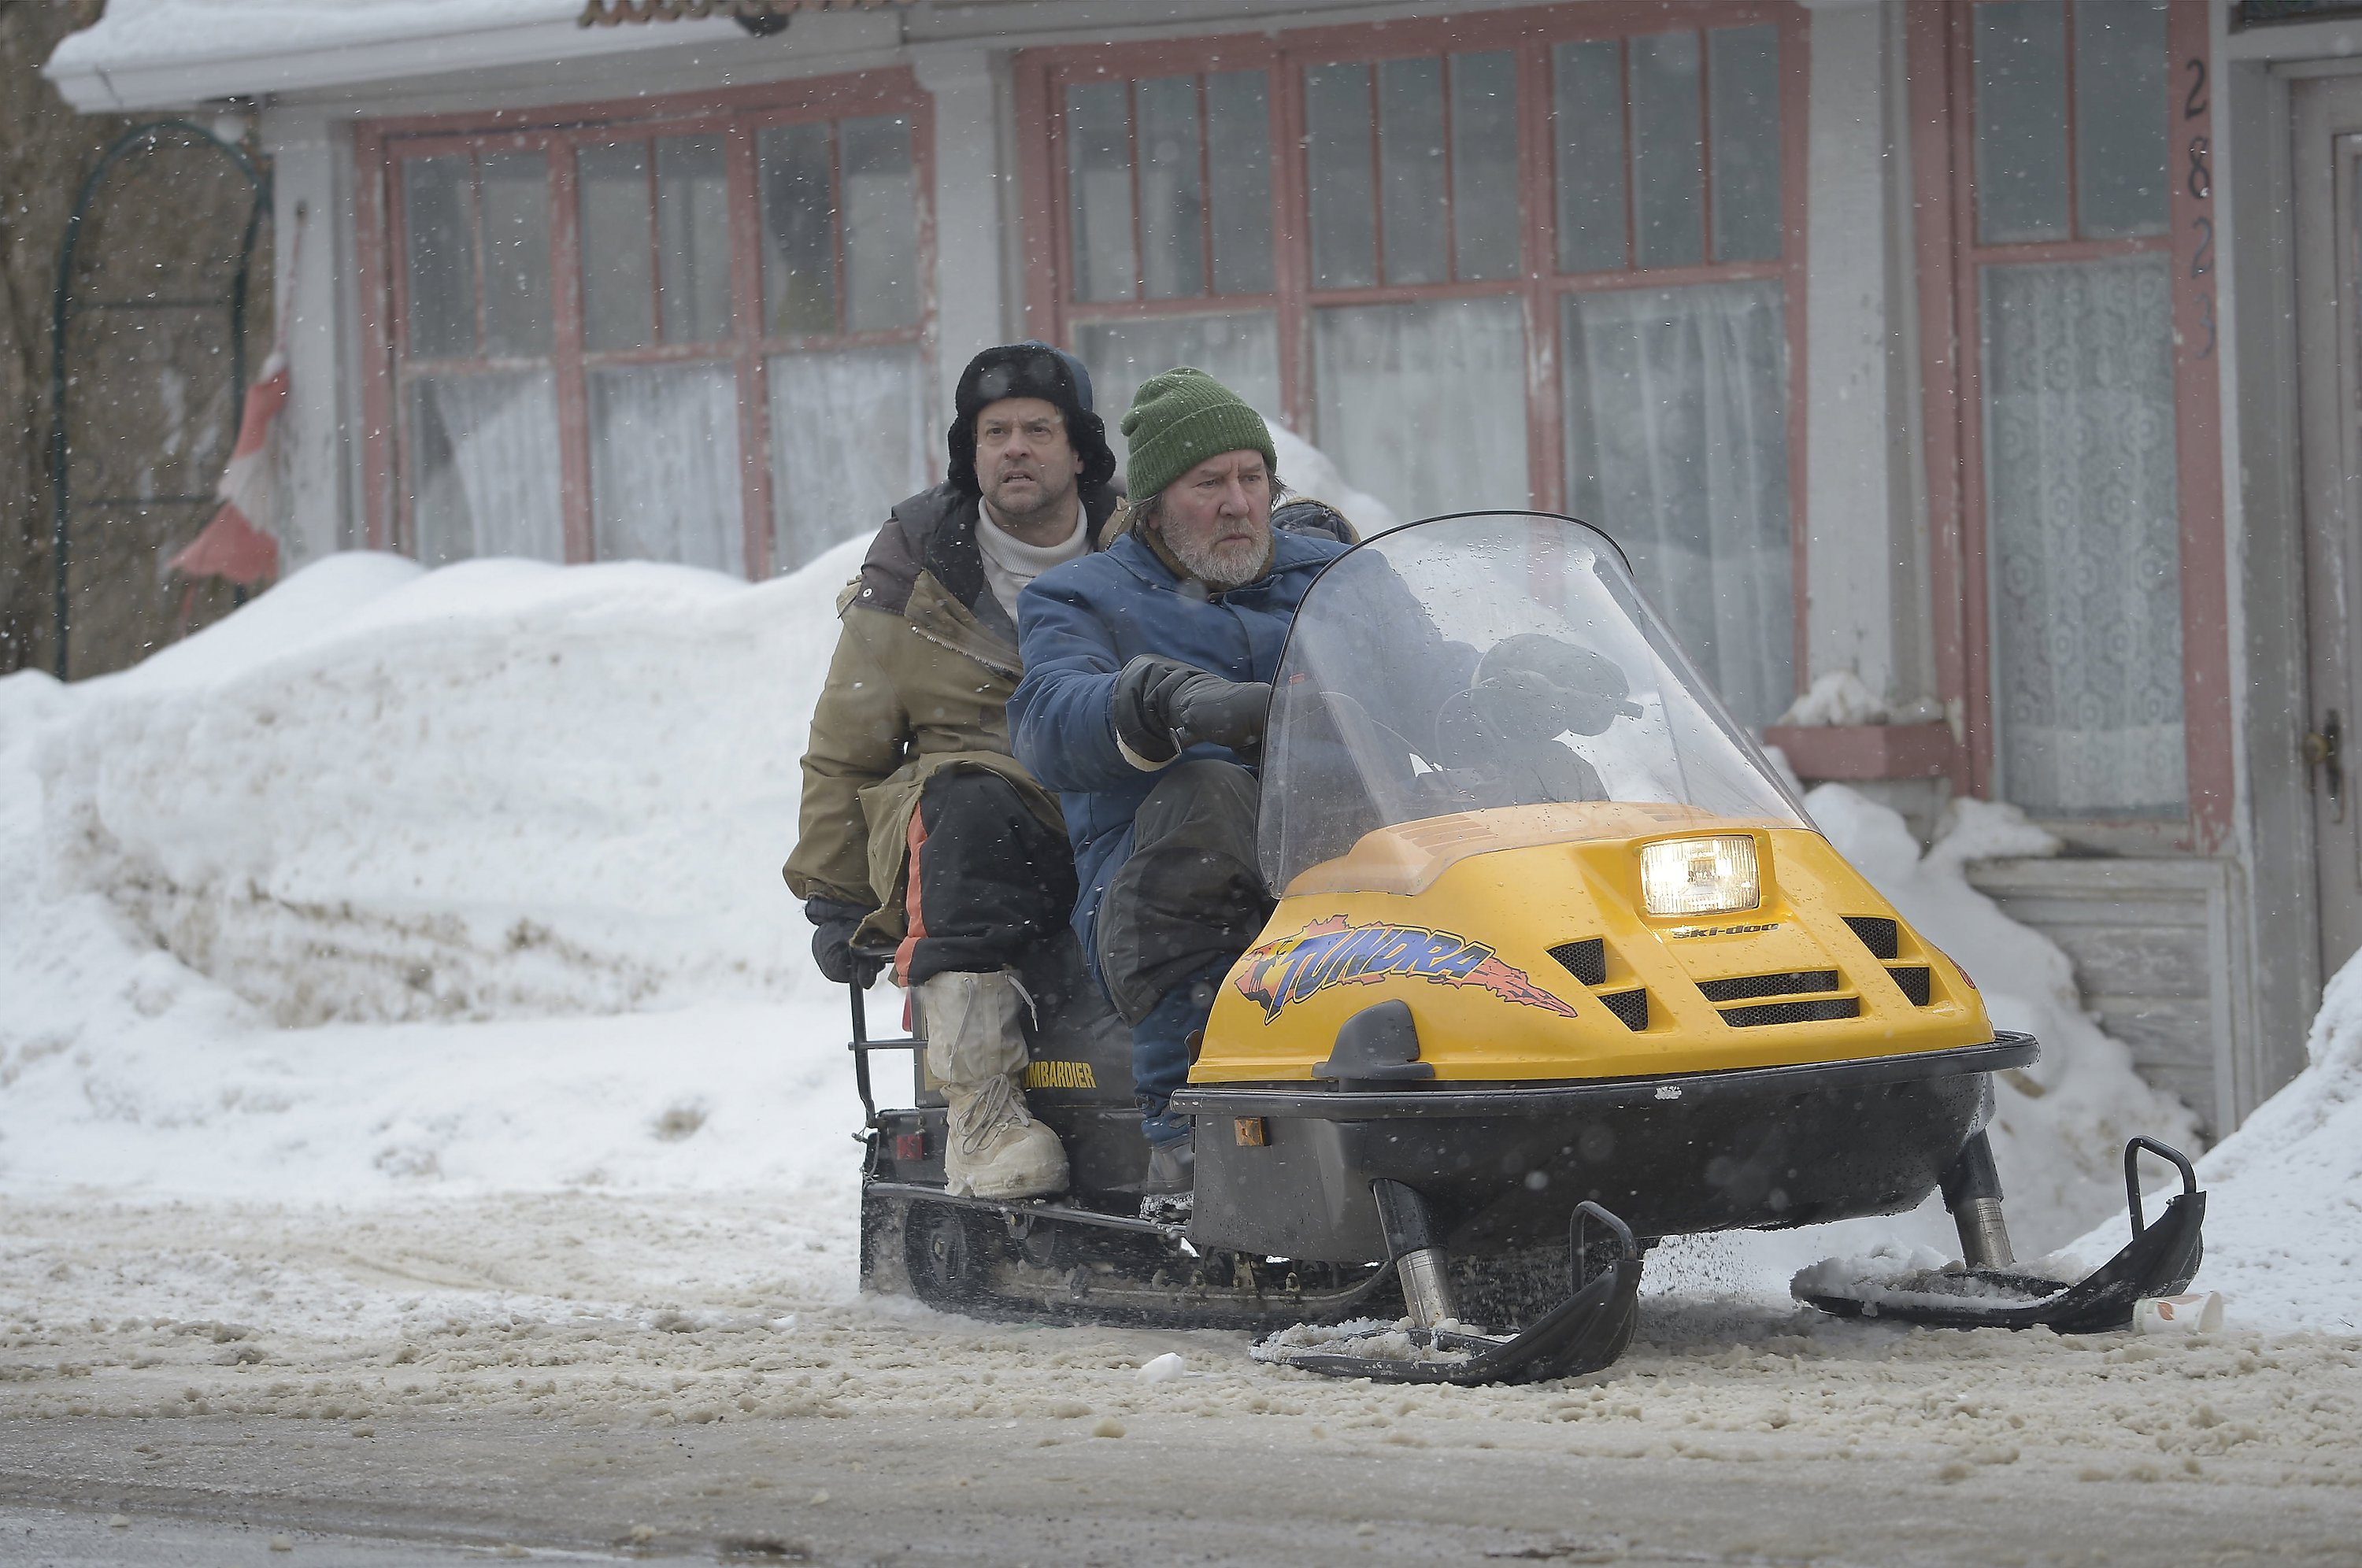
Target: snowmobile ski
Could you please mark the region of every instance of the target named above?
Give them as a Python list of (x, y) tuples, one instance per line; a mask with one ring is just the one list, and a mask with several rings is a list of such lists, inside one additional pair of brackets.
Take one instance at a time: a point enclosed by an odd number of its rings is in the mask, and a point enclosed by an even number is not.
[[(2131, 1327), (2136, 1303), (2144, 1297), (2179, 1294), (2191, 1283), (2202, 1258), (2202, 1229), (2205, 1202), (2190, 1161), (2177, 1150), (2143, 1135), (2127, 1143), (2125, 1158), (2132, 1241), (2114, 1256), (2080, 1281), (2066, 1282), (2008, 1269), (1964, 1268), (1864, 1278), (1832, 1286), (1816, 1276), (1823, 1271), (1811, 1268), (1799, 1275), (1791, 1293), (1808, 1304), (1840, 1316), (1890, 1320), (1933, 1327), (2025, 1329), (2039, 1325), (2065, 1334), (2112, 1331)], [(2143, 1149), (2171, 1162), (2180, 1171), (2183, 1186), (2153, 1224), (2144, 1215), (2138, 1178), (2138, 1155)]]
[[(1447, 1384), (1462, 1386), (1506, 1383), (1529, 1383), (1583, 1375), (1613, 1364), (1630, 1342), (1637, 1317), (1637, 1295), (1642, 1271), (1641, 1251), (1624, 1222), (1594, 1201), (1577, 1205), (1572, 1252), (1579, 1287), (1527, 1329), (1512, 1336), (1485, 1335), (1437, 1326), (1378, 1325), (1316, 1341), (1292, 1342), (1285, 1333), (1256, 1348), (1257, 1358), (1331, 1376), (1398, 1384)], [(1597, 1219), (1612, 1231), (1619, 1244), (1618, 1255), (1587, 1284), (1579, 1280), (1584, 1255), (1582, 1231), (1585, 1219)], [(1420, 1291), (1406, 1267), (1405, 1292), (1417, 1312)], [(1368, 1347), (1363, 1353), (1327, 1348), (1337, 1345)], [(1384, 1353), (1399, 1346), (1409, 1353)]]

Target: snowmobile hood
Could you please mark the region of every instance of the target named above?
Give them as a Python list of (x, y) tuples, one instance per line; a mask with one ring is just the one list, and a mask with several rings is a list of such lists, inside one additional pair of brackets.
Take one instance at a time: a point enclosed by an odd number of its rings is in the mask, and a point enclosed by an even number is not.
[(1744, 729), (1727, 714), (1640, 593), (1621, 552), (1600, 532), (1571, 517), (1488, 512), (1433, 519), (1376, 536), (1330, 563), (1305, 596), (1280, 664), (1266, 735), (1259, 849), (1278, 909), (1224, 982), (1190, 1078), (1198, 1084), (1320, 1081), (1349, 1021), (1382, 1002), (1407, 1006), (1415, 1035), (1405, 1082), (1595, 1080), (1860, 1059), (1987, 1043), (1994, 1032), (1969, 977), (1915, 933), (1820, 834)]

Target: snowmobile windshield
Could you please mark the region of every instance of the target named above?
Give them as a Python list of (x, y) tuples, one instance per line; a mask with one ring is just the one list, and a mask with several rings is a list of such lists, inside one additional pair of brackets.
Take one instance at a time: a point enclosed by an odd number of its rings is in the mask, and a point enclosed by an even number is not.
[(1388, 887), (1385, 854), (1353, 852), (1373, 831), (1442, 818), (1429, 832), (1537, 842), (1628, 835), (1705, 818), (1774, 825), (1808, 825), (1804, 812), (1744, 731), (1730, 718), (1639, 593), (1620, 551), (1599, 531), (1570, 518), (1522, 512), (1442, 516), (1391, 531), (1356, 547), (1325, 569), (1300, 605), (1275, 686), (1263, 771), (1259, 858), (1275, 891)]

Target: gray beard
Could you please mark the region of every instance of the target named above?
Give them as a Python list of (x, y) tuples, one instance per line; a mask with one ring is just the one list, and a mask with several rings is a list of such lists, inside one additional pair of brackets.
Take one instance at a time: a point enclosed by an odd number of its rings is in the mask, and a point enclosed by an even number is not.
[(1267, 532), (1264, 538), (1250, 546), (1235, 546), (1225, 548), (1185, 546), (1167, 536), (1165, 541), (1173, 555), (1194, 578), (1214, 590), (1224, 591), (1242, 586), (1259, 577), (1270, 547)]

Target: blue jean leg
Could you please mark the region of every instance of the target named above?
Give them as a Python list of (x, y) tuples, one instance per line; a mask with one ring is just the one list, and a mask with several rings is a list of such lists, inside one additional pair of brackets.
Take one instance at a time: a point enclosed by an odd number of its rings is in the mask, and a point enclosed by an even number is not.
[(1137, 1102), (1142, 1113), (1142, 1132), (1152, 1145), (1167, 1145), (1189, 1137), (1192, 1119), (1173, 1114), (1168, 1108), (1169, 1097), (1186, 1083), (1190, 1060), (1189, 1037), (1204, 1029), (1229, 961), (1220, 961), (1204, 966), (1170, 989), (1132, 1029), (1134, 1085)]

